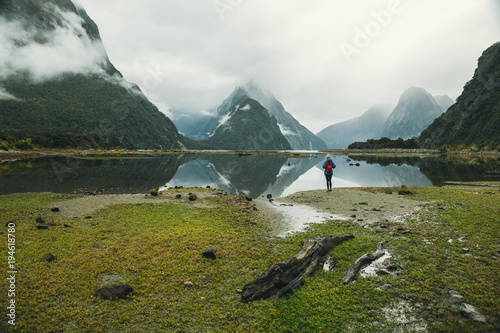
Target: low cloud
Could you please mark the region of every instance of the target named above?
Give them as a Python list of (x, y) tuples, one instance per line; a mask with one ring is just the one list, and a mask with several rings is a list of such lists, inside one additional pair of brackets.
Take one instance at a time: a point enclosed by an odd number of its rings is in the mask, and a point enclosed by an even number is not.
[(19, 100), (18, 98), (11, 94), (2, 87), (0, 85), (0, 100)]
[(28, 72), (33, 80), (41, 81), (55, 77), (65, 73), (103, 73), (107, 58), (105, 49), (100, 41), (91, 39), (83, 27), (84, 20), (75, 13), (61, 11), (57, 6), (51, 6), (46, 9), (56, 16), (61, 18), (61, 26), (57, 25), (53, 31), (38, 31), (34, 27), (26, 29), (26, 22), (8, 21), (4, 18), (0, 17), (0, 64), (0, 79), (22, 72)]

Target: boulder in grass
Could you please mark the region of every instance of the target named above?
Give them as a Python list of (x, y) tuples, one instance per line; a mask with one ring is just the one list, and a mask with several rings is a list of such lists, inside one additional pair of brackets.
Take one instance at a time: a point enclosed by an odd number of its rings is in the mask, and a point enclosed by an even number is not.
[(53, 212), (60, 212), (60, 211), (59, 207), (54, 207), (50, 210)]
[(213, 250), (211, 249), (206, 249), (208, 250), (204, 250), (206, 251), (202, 253), (202, 255), (204, 258), (211, 259), (215, 260), (216, 258), (216, 256)]
[(42, 261), (45, 261), (50, 263), (51, 262), (55, 260), (56, 258), (55, 256), (50, 253), (48, 253), (42, 257)]
[(158, 190), (157, 189), (153, 189), (150, 193), (151, 193), (151, 196), (158, 196), (159, 194)]
[(43, 217), (42, 216), (38, 216), (36, 219), (36, 223), (42, 224), (46, 222), (45, 221)]
[(95, 293), (95, 296), (105, 300), (112, 300), (123, 299), (128, 295), (133, 292), (133, 288), (130, 285), (122, 283), (116, 283), (99, 288)]
[(196, 194), (193, 194), (189, 195), (189, 200), (192, 201), (196, 201), (198, 197), (197, 196)]

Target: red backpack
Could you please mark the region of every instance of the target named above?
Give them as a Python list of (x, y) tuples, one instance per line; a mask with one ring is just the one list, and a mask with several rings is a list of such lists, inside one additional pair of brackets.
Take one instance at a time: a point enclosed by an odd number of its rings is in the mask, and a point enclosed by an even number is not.
[(333, 171), (333, 163), (330, 161), (326, 161), (327, 166), (326, 168), (326, 172), (329, 173)]

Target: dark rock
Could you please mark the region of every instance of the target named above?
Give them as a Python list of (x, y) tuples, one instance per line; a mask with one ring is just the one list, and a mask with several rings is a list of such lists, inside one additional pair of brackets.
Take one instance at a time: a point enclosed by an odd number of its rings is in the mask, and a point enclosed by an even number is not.
[(272, 199), (272, 194), (267, 194), (267, 199)]
[(253, 200), (251, 196), (246, 196), (245, 199), (250, 202)]
[(356, 163), (355, 166), (359, 167), (360, 165), (360, 163)]
[(181, 199), (182, 197), (182, 195), (181, 194), (177, 194), (176, 197), (176, 199)]
[(206, 186), (207, 189), (211, 189), (211, 186), (209, 185)]
[(132, 292), (133, 292), (133, 288), (130, 285), (122, 283), (116, 283), (118, 284), (113, 284), (100, 288), (95, 292), (95, 296), (106, 300), (113, 300), (122, 299)]
[(56, 258), (55, 256), (50, 253), (47, 254), (42, 257), (42, 260), (50, 263), (51, 262), (55, 260)]
[(45, 223), (45, 219), (44, 221), (43, 217), (40, 216), (36, 218), (36, 223), (40, 223), (41, 224)]
[(216, 256), (213, 250), (211, 249), (206, 249), (208, 250), (204, 250), (206, 251), (202, 253), (202, 256), (205, 258), (215, 260), (216, 258)]
[(60, 211), (59, 207), (54, 207), (50, 210), (53, 212), (60, 212)]
[(392, 264), (394, 265), (390, 265), (386, 267), (387, 270), (391, 272), (397, 271), (399, 268), (399, 266)]
[(197, 200), (197, 196), (196, 194), (193, 194), (189, 195), (189, 200), (191, 201), (195, 201)]
[(362, 202), (358, 203), (358, 205), (368, 205), (368, 203), (366, 202)]
[(401, 190), (397, 193), (400, 195), (413, 195), (416, 193), (409, 190)]
[(349, 216), (352, 218), (356, 218), (358, 216), (354, 215)]
[(37, 227), (36, 225), (37, 229), (41, 230), (45, 230), (49, 228), (48, 226), (42, 225), (37, 225)]
[(158, 196), (159, 194), (158, 190), (157, 189), (153, 189), (150, 194), (152, 195), (150, 196)]

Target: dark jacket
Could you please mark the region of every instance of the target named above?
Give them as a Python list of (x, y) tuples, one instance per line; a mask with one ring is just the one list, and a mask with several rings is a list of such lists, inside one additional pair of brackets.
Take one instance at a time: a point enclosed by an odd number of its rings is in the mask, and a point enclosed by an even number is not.
[[(325, 168), (324, 174), (327, 175), (333, 175), (333, 169), (337, 168), (336, 167), (335, 163), (330, 159), (328, 159), (324, 162), (323, 167), (324, 170)], [(332, 164), (332, 170), (331, 172), (327, 172), (327, 162), (331, 162)]]

